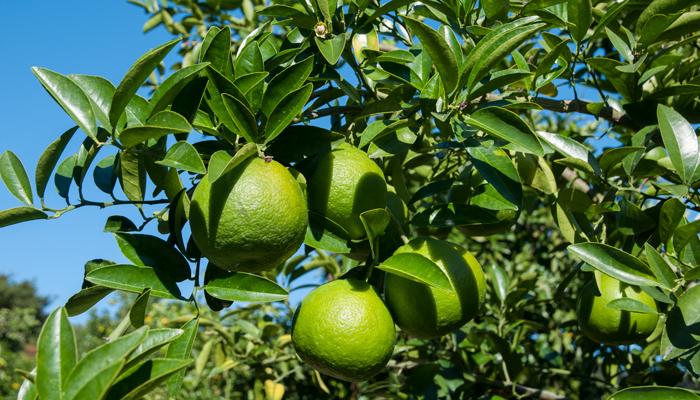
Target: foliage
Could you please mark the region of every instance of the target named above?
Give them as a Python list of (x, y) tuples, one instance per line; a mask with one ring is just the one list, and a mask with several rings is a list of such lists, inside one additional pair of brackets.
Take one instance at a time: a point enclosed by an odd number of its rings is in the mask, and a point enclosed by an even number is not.
[[(120, 215), (109, 217), (104, 231), (113, 232), (130, 265), (94, 259), (86, 265), (84, 289), (51, 314), (40, 336), (35, 380), (41, 400), (81, 395), (75, 390), (90, 390), (93, 398), (125, 398), (130, 390), (151, 391), (164, 380), (170, 397), (281, 398), (278, 388), (294, 398), (345, 397), (451, 398), (536, 396), (542, 398), (600, 398), (629, 387), (659, 386), (623, 391), (619, 397), (643, 394), (646, 399), (693, 396), (692, 392), (660, 388), (682, 384), (694, 390), (700, 369), (700, 343), (695, 326), (699, 309), (700, 224), (692, 218), (700, 209), (700, 151), (697, 133), (700, 87), (696, 2), (658, 0), (641, 2), (533, 0), (528, 2), (439, 0), (372, 2), (280, 1), (270, 5), (257, 1), (132, 1), (149, 14), (143, 31), (162, 25), (178, 38), (144, 54), (117, 85), (95, 76), (60, 74), (44, 68), (33, 68), (34, 75), (76, 123), (46, 149), (39, 161), (33, 186), (17, 156), (9, 150), (0, 155), (0, 177), (23, 206), (0, 212), (0, 227), (36, 219), (56, 218), (84, 206), (136, 205), (145, 219), (139, 225)], [(291, 310), (287, 297), (294, 281), (312, 269), (323, 269), (328, 279), (360, 276), (381, 289), (384, 273), (396, 273), (438, 287), (442, 278), (433, 263), (398, 263), (391, 255), (404, 240), (427, 232), (460, 243), (473, 252), (487, 272), (489, 289), (478, 318), (441, 340), (421, 341), (400, 334), (393, 359), (383, 373), (360, 385), (327, 380), (297, 362), (287, 340)], [(322, 216), (311, 214), (304, 253), (269, 271), (258, 274), (224, 273), (208, 265), (202, 279), (201, 253), (187, 235), (190, 194), (205, 172), (215, 179), (251, 156), (271, 157), (294, 170), (303, 188), (320, 155), (344, 142), (351, 143), (379, 162), (391, 188), (407, 206), (408, 216), (377, 208), (361, 214), (367, 238), (355, 240)], [(640, 288), (658, 302), (661, 319), (654, 333), (636, 347), (601, 346), (582, 335), (576, 324), (574, 302), (581, 285), (603, 274)], [(140, 294), (110, 336), (110, 341), (79, 358), (66, 316), (84, 312), (114, 290)], [(169, 299), (167, 321), (177, 324), (152, 341), (153, 348), (172, 342), (153, 359), (142, 361), (133, 355), (159, 325), (145, 320), (150, 296)], [(486, 237), (466, 237), (458, 228), (498, 223), (501, 210), (519, 212), (517, 223), (503, 225), (505, 232)], [(45, 205), (44, 194), (51, 176), (68, 207), (57, 209)], [(84, 198), (83, 187), (92, 164), (94, 184), (110, 198), (98, 202)], [(182, 60), (165, 80), (162, 60), (178, 43)], [(75, 154), (63, 157), (67, 142), (80, 129), (86, 137)], [(167, 240), (137, 233), (155, 219)], [(591, 139), (607, 137), (613, 145), (597, 156)], [(579, 99), (583, 86), (600, 96), (597, 103)], [(630, 313), (641, 310), (633, 300), (613, 305)], [(196, 286), (191, 296), (184, 296), (178, 283), (190, 280)], [(216, 316), (235, 301), (254, 303)], [(143, 84), (152, 90), (149, 100), (136, 94)], [(149, 216), (142, 210), (153, 204), (165, 207)], [(215, 383), (206, 382), (202, 375), (208, 367)], [(567, 114), (587, 115), (586, 125)], [(560, 90), (574, 99), (554, 99)], [(42, 207), (34, 207), (34, 187)], [(151, 369), (150, 375), (128, 367)]]

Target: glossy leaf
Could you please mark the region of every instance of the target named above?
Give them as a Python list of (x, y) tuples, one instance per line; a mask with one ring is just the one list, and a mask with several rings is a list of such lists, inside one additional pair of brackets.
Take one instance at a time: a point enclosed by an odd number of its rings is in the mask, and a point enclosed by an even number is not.
[(146, 188), (146, 180), (147, 174), (145, 168), (145, 164), (143, 161), (143, 157), (138, 154), (122, 151), (119, 158), (119, 164), (120, 168), (118, 177), (123, 191), (129, 200), (136, 201), (143, 201)]
[(377, 268), (413, 281), (421, 283), (447, 291), (454, 291), (452, 284), (443, 270), (435, 263), (422, 255), (415, 253), (399, 253), (390, 257), (375, 268)]
[(447, 94), (451, 93), (457, 88), (459, 79), (459, 63), (444, 37), (432, 28), (425, 24), (417, 20), (402, 15), (402, 18), (409, 29), (417, 36), (432, 60), (442, 80)]
[(70, 187), (73, 180), (73, 174), (75, 162), (77, 155), (75, 154), (68, 157), (60, 163), (54, 176), (54, 181), (55, 187), (59, 195), (60, 196), (67, 199), (68, 197)]
[(527, 124), (516, 114), (511, 111), (497, 107), (487, 107), (476, 111), (469, 116), (465, 117), (465, 123), (481, 130), (497, 138), (505, 140), (514, 144), (536, 155), (544, 156), (544, 149), (538, 138)]
[(43, 199), (46, 187), (54, 169), (63, 151), (75, 132), (79, 126), (75, 126), (64, 133), (57, 139), (47, 147), (47, 148), (42, 154), (37, 164), (35, 178), (37, 193), (41, 199)]
[(418, 189), (413, 195), (407, 204), (410, 205), (418, 201), (436, 194), (444, 192), (450, 189), (454, 186), (457, 186), (456, 182), (451, 180), (442, 180), (440, 181), (432, 182)]
[(112, 131), (113, 127), (109, 120), (108, 116), (115, 89), (115, 86), (108, 80), (102, 77), (96, 76), (70, 74), (68, 77), (82, 88), (85, 93), (88, 97), (92, 105), (92, 109), (97, 120), (106, 130)]
[(568, 246), (569, 252), (600, 271), (616, 279), (632, 285), (643, 286), (662, 286), (643, 262), (627, 253), (610, 246), (599, 243), (580, 243)]
[(93, 399), (101, 399), (124, 365), (126, 357), (144, 340), (148, 331), (148, 327), (143, 327), (127, 335), (116, 339), (94, 349), (84, 356), (71, 372), (67, 382), (64, 399), (68, 400)]
[(577, 44), (581, 43), (586, 35), (592, 21), (592, 5), (591, 0), (570, 0), (566, 2), (567, 4), (568, 21), (574, 25), (569, 27), (572, 38)]
[(236, 128), (235, 133), (245, 138), (249, 142), (256, 142), (258, 137), (258, 130), (257, 121), (251, 109), (242, 101), (228, 94), (222, 94), (222, 101), (228, 113)]
[(209, 35), (215, 31), (210, 31), (207, 35), (207, 40), (211, 37), (206, 48), (202, 47), (201, 61), (210, 63), (212, 68), (225, 75), (229, 64), (232, 62), (230, 57), (231, 39), (231, 32), (230, 27), (226, 26), (212, 37)]
[[(85, 177), (93, 161), (102, 147), (93, 142), (92, 140), (86, 139), (81, 145), (76, 160), (73, 177), (78, 187), (82, 188)], [(99, 142), (105, 142), (110, 136), (109, 132), (99, 127), (97, 138)]]
[(618, 67), (624, 67), (624, 64), (616, 60), (596, 57), (586, 59), (586, 63), (602, 74), (607, 80), (620, 94), (623, 98), (630, 102), (634, 102), (633, 90), (636, 85), (635, 75), (631, 73), (621, 71)]
[[(265, 71), (265, 67), (262, 54), (258, 42), (256, 41), (246, 46), (246, 48), (242, 50), (237, 58), (236, 57), (234, 68), (236, 79), (247, 74)], [(230, 48), (229, 37), (226, 37), (226, 46)]]
[(143, 83), (169, 52), (181, 39), (178, 38), (157, 47), (151, 50), (145, 54), (135, 62), (126, 74), (116, 89), (112, 100), (109, 112), (109, 120), (111, 125), (115, 126), (129, 103)]
[(219, 151), (214, 154), (210, 160), (209, 167), (209, 182), (212, 183), (216, 181), (219, 177), (225, 175), (236, 167), (241, 163), (249, 158), (258, 154), (258, 149), (256, 143), (247, 143), (239, 149), (240, 150), (231, 158), (225, 151)]
[(507, 297), (508, 289), (510, 282), (507, 274), (502, 268), (492, 264), (490, 268), (487, 268), (487, 272), (491, 278), (492, 284), (497, 297), (502, 303)]
[(659, 217), (658, 229), (661, 242), (665, 244), (668, 243), (679, 224), (682, 220), (686, 211), (686, 206), (677, 198), (672, 198), (663, 203)]
[(697, 238), (700, 231), (700, 220), (697, 220), (676, 228), (673, 238), (673, 247), (676, 253), (680, 253), (693, 239)]
[(584, 213), (588, 211), (588, 210), (593, 204), (589, 197), (586, 194), (579, 190), (574, 188), (565, 188), (560, 190), (557, 199), (558, 204), (566, 211)]
[[(222, 94), (230, 94), (250, 108), (244, 94), (228, 79), (217, 71), (210, 67), (201, 70), (201, 74), (205, 77), (209, 79), (204, 96), (207, 104), (229, 131), (233, 132), (237, 132), (237, 127), (223, 103)], [(226, 134), (212, 129), (210, 132), (220, 135), (232, 144), (236, 142), (235, 135)]]
[(663, 359), (667, 360), (675, 358), (700, 345), (700, 335), (697, 329), (697, 325), (700, 318), (700, 286), (693, 286), (685, 291), (676, 304), (667, 315), (666, 323), (660, 345), (660, 353)]
[(69, 78), (65, 76), (47, 69), (36, 67), (32, 67), (32, 71), (52, 97), (87, 135), (96, 141), (97, 131), (97, 126), (92, 108), (91, 101), (81, 87)]
[(626, 311), (635, 313), (652, 314), (657, 314), (656, 311), (646, 304), (640, 301), (634, 299), (628, 298), (619, 298), (609, 301), (605, 306), (609, 308), (622, 311)]
[(161, 111), (146, 121), (146, 125), (127, 128), (122, 131), (119, 138), (121, 142), (125, 147), (130, 148), (134, 147), (140, 143), (151, 139), (156, 138), (173, 133), (189, 133), (193, 129), (184, 117), (172, 111)]
[(412, 220), (411, 224), (417, 227), (448, 227), (466, 225), (476, 225), (500, 222), (491, 212), (481, 208), (463, 204), (450, 203), (430, 207), (423, 210), (416, 214)]
[(637, 206), (627, 200), (620, 201), (620, 212), (617, 213), (616, 218), (616, 225), (620, 232), (625, 235), (635, 235), (649, 230), (653, 228), (658, 224), (652, 219)]
[(601, 169), (599, 163), (586, 147), (572, 139), (565, 136), (547, 132), (539, 131), (536, 133), (546, 141), (558, 152), (566, 157), (575, 158), (590, 166), (595, 175), (601, 176)]
[(681, 179), (688, 184), (700, 162), (700, 156), (697, 136), (690, 123), (677, 112), (670, 108), (663, 105), (659, 105), (657, 111), (657, 117), (659, 121), (659, 127), (664, 144), (667, 150), (672, 163)]
[(314, 57), (308, 57), (306, 59), (287, 68), (275, 76), (269, 83), (265, 92), (261, 108), (262, 113), (267, 116), (271, 114), (281, 100), (290, 93), (300, 88), (309, 76), (314, 66)]
[(480, 146), (476, 147), (468, 147), (467, 151), (474, 166), (484, 178), (491, 185), (508, 201), (521, 208), (523, 200), (522, 187), (517, 170), (508, 156), (503, 150), (495, 146), (488, 147)]
[(625, 389), (617, 392), (610, 396), (607, 400), (681, 400), (698, 400), (700, 397), (689, 390), (674, 387), (652, 386), (647, 386), (643, 387), (634, 387)]
[(137, 266), (145, 266), (152, 267), (165, 273), (176, 282), (180, 282), (190, 278), (191, 273), (189, 264), (183, 255), (179, 252), (169, 243), (155, 236), (140, 234), (135, 234), (118, 232), (113, 234), (123, 255)]
[(203, 162), (196, 149), (192, 145), (185, 141), (179, 141), (172, 146), (161, 161), (156, 161), (156, 163), (162, 165), (192, 172), (199, 174), (206, 174), (206, 169)]
[(289, 297), (289, 293), (276, 283), (256, 275), (242, 272), (228, 272), (215, 277), (204, 286), (208, 293), (215, 297), (223, 300), (253, 302), (264, 302), (281, 301)]
[(508, 70), (495, 71), (488, 77), (488, 81), (484, 82), (482, 81), (475, 84), (467, 97), (467, 100), (472, 100), (478, 98), (496, 90), (522, 80), (529, 80), (534, 74), (530, 72), (522, 69), (506, 69)]
[(605, 152), (600, 158), (599, 162), (600, 170), (607, 175), (610, 170), (615, 166), (621, 162), (628, 156), (637, 152), (645, 150), (645, 147), (639, 147), (627, 146), (613, 149)]
[(647, 258), (652, 271), (659, 281), (665, 286), (669, 288), (675, 288), (677, 277), (670, 263), (659, 254), (649, 243), (645, 243), (645, 249)]
[(274, 110), (271, 114), (265, 127), (265, 138), (267, 142), (271, 141), (281, 133), (294, 119), (301, 111), (310, 97), (313, 91), (313, 84), (310, 83), (297, 90), (286, 95), (276, 106)]
[(93, 286), (91, 287), (85, 288), (80, 291), (69, 298), (64, 307), (65, 307), (69, 317), (79, 315), (87, 311), (105, 297), (115, 290), (114, 289), (102, 286)]
[(167, 379), (190, 364), (194, 360), (181, 360), (161, 359), (157, 358), (151, 360), (145, 361), (122, 374), (119, 378), (112, 386), (105, 400), (138, 400), (159, 386)]
[(31, 371), (29, 376), (33, 378), (32, 380), (25, 378), (22, 383), (22, 384), (19, 388), (18, 393), (17, 400), (36, 400), (38, 396), (37, 388), (34, 382), (36, 373), (36, 368)]
[(134, 328), (141, 328), (144, 324), (148, 302), (150, 295), (150, 288), (146, 288), (137, 298), (132, 305), (129, 311), (129, 320), (131, 324)]
[[(166, 354), (166, 358), (180, 360), (189, 360), (191, 351), (198, 332), (199, 324), (199, 316), (185, 323), (182, 327), (183, 334), (169, 344), (168, 349)], [(185, 371), (181, 370), (179, 372), (169, 377), (166, 382), (170, 396), (176, 398), (181, 386)]]
[(385, 209), (372, 209), (364, 212), (360, 214), (360, 219), (364, 227), (370, 246), (373, 255), (377, 255), (377, 251), (375, 244), (375, 240), (382, 234), (389, 224), (390, 220), (390, 216)]
[(42, 400), (59, 400), (64, 399), (63, 393), (68, 387), (69, 374), (78, 361), (77, 346), (73, 328), (68, 320), (68, 316), (64, 307), (58, 307), (49, 315), (40, 333), (37, 344), (37, 366), (35, 382), (38, 394)]
[(23, 165), (19, 158), (11, 150), (6, 150), (0, 157), (0, 177), (3, 181), (8, 189), (18, 200), (31, 207), (33, 204), (33, 198), (31, 185), (29, 178)]
[(93, 179), (97, 187), (102, 191), (108, 194), (112, 194), (118, 175), (116, 165), (116, 155), (110, 155), (98, 162), (93, 171)]
[(163, 328), (161, 329), (150, 329), (142, 342), (130, 354), (124, 367), (124, 370), (128, 370), (135, 366), (151, 355), (181, 336), (185, 332), (181, 329), (171, 329)]
[(166, 109), (168, 105), (172, 104), (175, 99), (181, 91), (185, 87), (196, 78), (198, 74), (201, 70), (209, 65), (207, 62), (202, 63), (186, 67), (179, 70), (172, 74), (159, 85), (149, 101), (150, 105), (149, 118)]
[(314, 38), (319, 50), (323, 56), (330, 65), (336, 65), (340, 58), (345, 47), (346, 41), (346, 36), (343, 32), (342, 34), (336, 36), (331, 39), (326, 39), (316, 36)]
[(305, 244), (314, 248), (335, 253), (351, 253), (356, 250), (356, 246), (350, 241), (348, 233), (341, 227), (319, 214), (309, 211), (309, 222), (304, 241)]
[(97, 269), (88, 273), (85, 279), (95, 284), (104, 286), (119, 290), (136, 293), (142, 293), (145, 288), (151, 288), (151, 295), (162, 298), (180, 300), (182, 299), (179, 289), (174, 281), (164, 273), (151, 267), (141, 267), (133, 265), (123, 264), (104, 267)]

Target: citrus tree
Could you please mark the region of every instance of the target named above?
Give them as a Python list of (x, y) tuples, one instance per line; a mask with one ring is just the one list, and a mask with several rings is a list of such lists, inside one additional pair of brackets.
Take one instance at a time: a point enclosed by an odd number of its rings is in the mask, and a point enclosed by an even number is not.
[[(699, 311), (700, 222), (694, 221), (700, 206), (700, 147), (694, 125), (699, 122), (698, 2), (669, 0), (592, 2), (584, 0), (478, 1), (427, 0), (355, 1), (154, 1), (133, 1), (149, 14), (143, 31), (162, 25), (177, 38), (143, 54), (116, 85), (98, 76), (61, 74), (46, 68), (33, 67), (37, 80), (76, 123), (49, 145), (40, 158), (33, 186), (20, 160), (9, 149), (0, 156), (0, 177), (23, 206), (0, 212), (0, 228), (36, 219), (53, 219), (83, 207), (136, 206), (144, 221), (113, 215), (104, 224), (131, 265), (93, 259), (85, 265), (83, 289), (49, 315), (38, 339), (36, 370), (18, 372), (25, 377), (19, 399), (123, 399), (203, 396), (197, 385), (212, 376), (206, 392), (226, 398), (336, 397), (425, 398), (694, 398), (695, 380), (700, 372), (700, 342), (695, 325)], [(107, 342), (79, 356), (69, 316), (85, 312), (113, 291), (138, 293), (121, 322), (110, 332)], [(287, 299), (295, 278), (319, 268), (329, 282), (310, 293), (294, 311)], [(65, 209), (44, 204), (44, 195), (52, 175)], [(178, 45), (181, 59), (166, 78), (161, 60)], [(82, 194), (89, 174), (105, 199), (88, 199)], [(138, 233), (150, 222), (157, 223), (162, 237)], [(80, 130), (82, 145), (64, 155), (68, 142)], [(158, 323), (150, 316), (155, 306), (173, 314)], [(180, 291), (187, 281), (195, 286), (189, 297)], [(135, 93), (143, 86), (152, 89), (148, 99)], [(152, 296), (176, 303), (150, 302)]]

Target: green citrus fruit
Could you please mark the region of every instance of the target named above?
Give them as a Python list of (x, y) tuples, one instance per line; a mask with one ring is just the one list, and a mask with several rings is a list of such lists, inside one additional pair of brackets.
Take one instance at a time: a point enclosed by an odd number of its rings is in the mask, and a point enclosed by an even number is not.
[(303, 242), (308, 222), (307, 206), (299, 184), (285, 167), (275, 161), (267, 162), (258, 157), (251, 157), (226, 174), (218, 178), (213, 184), (209, 182), (209, 176), (205, 175), (195, 190), (190, 207), (190, 223), (193, 237), (202, 254), (218, 267), (233, 271), (255, 272), (266, 271), (276, 267), (294, 254)]
[(376, 289), (366, 282), (354, 279), (340, 279), (325, 284), (313, 290), (304, 298), (295, 312), (292, 324), (292, 340), (296, 352), (303, 361), (321, 373), (343, 380), (357, 382), (367, 380), (381, 371), (392, 356), (395, 340), (395, 327), (391, 316)]
[(328, 218), (346, 230), (352, 239), (360, 239), (366, 235), (364, 227), (360, 219), (360, 214), (371, 209), (385, 208), (387, 201), (387, 192), (386, 183), (382, 170), (368, 157), (366, 153), (347, 143), (343, 143), (330, 152), (320, 157), (316, 169), (307, 186), (308, 209)]
[(454, 291), (448, 291), (423, 284), (392, 274), (386, 274), (384, 290), (386, 302), (396, 324), (409, 335), (423, 339), (438, 338), (459, 328), (475, 317), (485, 294), (485, 280), (482, 268), (477, 261), (467, 250), (453, 243), (432, 238), (418, 237), (398, 249), (394, 254), (405, 253), (417, 253), (429, 259), (439, 266), (450, 280)]
[(507, 231), (516, 223), (520, 215), (520, 210), (501, 210), (493, 212), (494, 216), (499, 219), (499, 222), (474, 225), (468, 225), (458, 226), (458, 229), (465, 235), (469, 237), (485, 236), (489, 236)]
[(579, 325), (584, 334), (594, 341), (609, 345), (623, 345), (636, 343), (648, 337), (655, 329), (658, 318), (658, 314), (647, 314), (616, 310), (605, 306), (612, 300), (625, 297), (639, 301), (651, 307), (654, 311), (658, 310), (655, 300), (644, 292), (638, 287), (629, 285), (602, 273), (601, 278), (601, 296), (596, 296), (598, 289), (594, 279), (584, 286), (578, 298), (576, 312)]

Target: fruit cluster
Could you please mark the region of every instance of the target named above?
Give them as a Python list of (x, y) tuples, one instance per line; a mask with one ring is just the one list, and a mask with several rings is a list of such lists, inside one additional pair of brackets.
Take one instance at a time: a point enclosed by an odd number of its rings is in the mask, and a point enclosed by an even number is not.
[[(309, 222), (309, 212), (320, 215), (339, 228), (349, 240), (360, 241), (368, 234), (359, 215), (369, 210), (389, 208), (398, 224), (406, 221), (406, 206), (394, 193), (388, 192), (383, 172), (364, 152), (348, 143), (344, 143), (317, 158), (305, 191), (288, 169), (274, 160), (255, 157), (248, 159), (212, 183), (205, 175), (193, 194), (190, 214), (193, 238), (203, 254), (215, 265), (226, 270), (256, 273), (273, 269), (293, 255), (304, 241)], [(406, 253), (418, 254), (438, 266), (447, 278), (452, 290), (432, 286), (389, 272), (383, 278), (383, 298), (375, 286), (356, 278), (338, 279), (318, 287), (302, 300), (294, 315), (292, 330), (292, 339), (296, 352), (303, 361), (320, 372), (346, 381), (364, 381), (379, 373), (392, 357), (395, 341), (395, 325), (413, 337), (421, 339), (439, 338), (463, 326), (475, 317), (485, 296), (486, 285), (483, 270), (475, 258), (465, 249), (444, 239), (439, 232), (426, 232), (442, 239), (419, 237), (409, 241), (394, 251), (394, 255)], [(605, 307), (610, 301), (624, 297), (640, 301), (656, 311), (655, 301), (645, 293), (603, 274), (599, 290), (592, 281), (584, 288), (578, 302), (577, 315), (582, 331), (594, 341), (611, 345), (631, 344), (644, 339), (653, 332), (658, 318), (656, 314), (632, 313)], [(462, 228), (466, 236), (487, 236), (510, 228), (517, 219), (519, 211), (499, 219), (502, 223)], [(361, 250), (347, 256), (364, 260), (370, 252)], [(453, 197), (459, 197), (461, 193), (449, 193)]]

